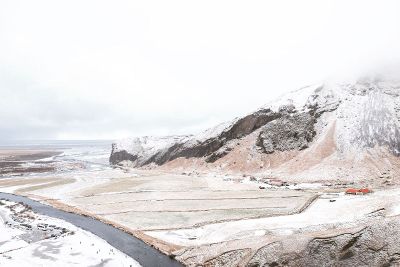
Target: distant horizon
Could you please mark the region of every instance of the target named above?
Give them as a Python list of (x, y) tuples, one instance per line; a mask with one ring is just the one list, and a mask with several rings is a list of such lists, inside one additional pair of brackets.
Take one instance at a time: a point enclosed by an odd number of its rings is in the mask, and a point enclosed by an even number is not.
[(70, 146), (92, 145), (90, 144), (97, 145), (110, 145), (116, 140), (0, 140), (0, 149), (3, 148), (31, 148), (50, 147), (59, 146), (57, 147), (72, 145)]

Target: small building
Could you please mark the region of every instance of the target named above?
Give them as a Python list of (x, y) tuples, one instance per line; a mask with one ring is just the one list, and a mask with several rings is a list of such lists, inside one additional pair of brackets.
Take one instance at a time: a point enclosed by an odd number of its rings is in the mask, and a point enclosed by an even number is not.
[(352, 194), (356, 195), (358, 191), (359, 190), (352, 188), (348, 188), (350, 189), (347, 189), (345, 193), (348, 194)]
[(367, 194), (372, 192), (373, 191), (367, 188), (356, 189), (354, 188), (350, 188), (348, 189), (347, 189), (345, 193), (348, 194), (358, 195), (362, 195)]
[(373, 192), (369, 189), (367, 188), (363, 188), (358, 191), (361, 192), (363, 194), (367, 194)]

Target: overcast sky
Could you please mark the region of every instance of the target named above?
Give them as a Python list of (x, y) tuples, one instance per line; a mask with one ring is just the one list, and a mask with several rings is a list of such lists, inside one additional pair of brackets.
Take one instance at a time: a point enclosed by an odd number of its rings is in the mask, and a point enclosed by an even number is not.
[(129, 136), (192, 133), (254, 110), (285, 92), (335, 76), (357, 73), (378, 65), (398, 62), (400, 58), (400, 1), (337, 0), (249, 1), (203, 1), (65, 0), (0, 0), (0, 139), (112, 139)]

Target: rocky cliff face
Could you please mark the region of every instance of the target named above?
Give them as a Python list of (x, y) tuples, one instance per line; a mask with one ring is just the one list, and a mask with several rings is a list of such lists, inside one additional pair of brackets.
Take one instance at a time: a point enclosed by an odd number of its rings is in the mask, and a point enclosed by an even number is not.
[(316, 133), (314, 129), (314, 125), (316, 121), (315, 117), (308, 113), (297, 113), (292, 115), (286, 114), (279, 118), (265, 125), (262, 129), (257, 139), (256, 145), (260, 147), (264, 153), (273, 153), (276, 151), (301, 150), (306, 149), (312, 141)]
[[(233, 249), (205, 262), (203, 266), (243, 266), (250, 267), (273, 266), (285, 266), (289, 267), (302, 266), (398, 266), (400, 263), (400, 246), (397, 241), (400, 236), (399, 231), (400, 224), (397, 218), (376, 219), (369, 221), (369, 225), (360, 226), (353, 228), (340, 230), (335, 233), (316, 233), (305, 235), (300, 234), (296, 235), (292, 235), (288, 238), (275, 241), (260, 247), (255, 251), (249, 248), (239, 249)], [(186, 255), (180, 256), (182, 261), (186, 260), (190, 263), (189, 255), (193, 257), (198, 255), (191, 255), (189, 250)]]
[(400, 237), (397, 230), (400, 226), (399, 222), (394, 219), (387, 219), (385, 220), (375, 220), (374, 223), (358, 231), (350, 232), (343, 232), (335, 236), (314, 238), (304, 245), (300, 253), (289, 249), (281, 242), (277, 242), (263, 247), (253, 256), (247, 265), (252, 267), (259, 266), (398, 266), (400, 263), (399, 246), (396, 240)]
[[(297, 168), (305, 176), (313, 177), (314, 174), (321, 173), (317, 168), (332, 169), (331, 173), (326, 172), (326, 175), (342, 176), (347, 174), (346, 169), (358, 168), (362, 176), (373, 171), (377, 174), (386, 168), (393, 168), (393, 163), (376, 163), (374, 168), (364, 168), (363, 164), (372, 156), (377, 155), (377, 151), (386, 157), (396, 156), (400, 155), (400, 83), (390, 81), (362, 80), (354, 83), (336, 84), (338, 83), (309, 86), (292, 92), (248, 115), (218, 126), (199, 135), (164, 138), (160, 146), (157, 138), (137, 138), (127, 142), (119, 142), (113, 145), (110, 162), (116, 164), (129, 161), (134, 166), (138, 167), (150, 164), (163, 165), (177, 159), (196, 159), (208, 164), (211, 169), (217, 166), (230, 166), (234, 163), (244, 167), (238, 170), (250, 172), (251, 161), (258, 161), (261, 166), (269, 165), (268, 173), (280, 176), (288, 176), (293, 175), (286, 164)], [(329, 166), (341, 162), (346, 163), (340, 171)], [(276, 153), (280, 153), (281, 163), (276, 163)], [(243, 157), (243, 151), (251, 155), (251, 159)], [(297, 167), (292, 160), (304, 163)], [(150, 141), (158, 145), (148, 147)], [(290, 153), (286, 157), (281, 153)], [(240, 156), (238, 151), (242, 151)]]
[(111, 154), (109, 159), (111, 164), (117, 164), (124, 161), (129, 161), (133, 166), (137, 167), (145, 165), (154, 161), (154, 157), (163, 151), (167, 152), (170, 148), (182, 143), (186, 140), (190, 138), (190, 136), (175, 136), (157, 137), (145, 136), (143, 137), (133, 138), (121, 140), (116, 143), (112, 143), (112, 149)]
[[(262, 109), (256, 112), (230, 123), (224, 128), (216, 133), (214, 129), (210, 130), (211, 134), (205, 133), (200, 136), (189, 137), (188, 136), (168, 138), (164, 138), (162, 144), (158, 144), (161, 138), (153, 137), (137, 138), (113, 144), (110, 161), (113, 165), (126, 160), (135, 162), (135, 166), (141, 166), (152, 163), (160, 165), (179, 157), (186, 157), (184, 158), (212, 156), (207, 159), (211, 163), (219, 157), (210, 155), (225, 145), (231, 140), (240, 138), (252, 132), (269, 122), (281, 117), (282, 113), (278, 112), (274, 112), (270, 109)], [(145, 144), (148, 142), (158, 143), (151, 147), (152, 151), (146, 150)]]

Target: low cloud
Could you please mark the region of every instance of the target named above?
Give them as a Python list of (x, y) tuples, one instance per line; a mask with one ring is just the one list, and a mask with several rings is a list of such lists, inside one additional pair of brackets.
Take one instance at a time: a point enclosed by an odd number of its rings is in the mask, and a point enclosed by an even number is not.
[(400, 18), (397, 13), (400, 8), (399, 1), (281, 1), (274, 3), (259, 1), (248, 3), (232, 1), (204, 1), (200, 2), (174, 1), (108, 1), (49, 1), (8, 0), (0, 2), (0, 139), (86, 139), (101, 138), (112, 139), (126, 136), (192, 133), (254, 110), (287, 91), (335, 76), (358, 75), (380, 66), (397, 64), (400, 60)]

